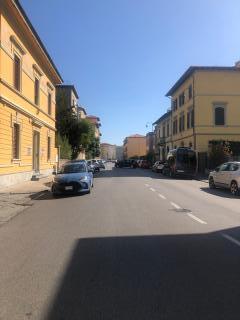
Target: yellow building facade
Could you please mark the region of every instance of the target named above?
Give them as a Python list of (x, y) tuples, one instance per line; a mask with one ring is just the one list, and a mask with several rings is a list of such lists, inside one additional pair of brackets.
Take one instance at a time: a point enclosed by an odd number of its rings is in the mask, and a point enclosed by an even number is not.
[(201, 155), (206, 158), (210, 151), (212, 144), (218, 141), (229, 141), (234, 144), (240, 142), (240, 64), (230, 67), (190, 67), (169, 91), (166, 96), (171, 97), (172, 105), (171, 121), (172, 127), (171, 142), (172, 148), (184, 146), (193, 148)]
[(127, 137), (124, 139), (123, 150), (124, 158), (127, 159), (133, 157), (139, 157), (146, 156), (147, 151), (146, 140), (146, 136), (136, 134)]
[(12, 0), (0, 1), (0, 186), (4, 186), (14, 184), (22, 181), (31, 179), (34, 174), (49, 174), (56, 163), (55, 132), (55, 85), (62, 82), (61, 77), (37, 34), (19, 3)]

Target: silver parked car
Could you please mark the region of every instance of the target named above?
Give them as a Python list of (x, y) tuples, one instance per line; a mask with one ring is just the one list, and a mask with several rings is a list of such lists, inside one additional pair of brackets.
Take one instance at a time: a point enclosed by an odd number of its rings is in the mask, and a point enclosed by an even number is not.
[(78, 162), (71, 162), (67, 163), (61, 167), (60, 171), (56, 174), (53, 180), (52, 187), (51, 189), (54, 196), (64, 194), (90, 193), (93, 186), (93, 176), (92, 172), (89, 172), (87, 165), (83, 160)]
[(210, 172), (209, 177), (209, 187), (213, 189), (214, 188), (218, 187), (223, 188), (230, 189), (230, 192), (234, 195), (239, 195), (240, 181), (240, 162), (227, 162), (217, 167), (214, 171)]

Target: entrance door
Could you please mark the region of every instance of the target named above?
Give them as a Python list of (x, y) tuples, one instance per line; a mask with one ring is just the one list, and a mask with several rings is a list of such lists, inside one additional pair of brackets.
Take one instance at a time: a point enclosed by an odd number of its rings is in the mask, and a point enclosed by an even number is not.
[(35, 172), (39, 172), (39, 158), (40, 142), (40, 133), (36, 131), (34, 131), (33, 134), (33, 169)]

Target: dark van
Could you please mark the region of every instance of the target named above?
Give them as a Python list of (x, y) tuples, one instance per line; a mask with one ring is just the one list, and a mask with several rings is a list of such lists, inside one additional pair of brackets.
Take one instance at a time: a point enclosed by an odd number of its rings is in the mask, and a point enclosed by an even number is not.
[(177, 176), (194, 177), (196, 173), (197, 169), (197, 156), (195, 151), (189, 148), (184, 147), (180, 147), (169, 151), (166, 162), (163, 169), (163, 174), (168, 175), (171, 177)]

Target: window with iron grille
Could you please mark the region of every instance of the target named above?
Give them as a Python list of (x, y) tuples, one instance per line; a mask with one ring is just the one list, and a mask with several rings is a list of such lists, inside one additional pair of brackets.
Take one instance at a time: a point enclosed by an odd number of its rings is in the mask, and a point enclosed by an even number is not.
[(215, 107), (215, 125), (225, 125), (225, 108), (220, 106), (219, 107)]
[(187, 116), (187, 129), (193, 128), (194, 126), (194, 110), (192, 109), (188, 111)]
[(48, 114), (51, 115), (52, 113), (52, 97), (51, 93), (48, 93)]
[(51, 158), (51, 137), (48, 137), (47, 140), (47, 160), (49, 161)]
[(13, 155), (13, 159), (19, 159), (20, 157), (20, 125), (16, 123), (14, 123), (13, 128), (12, 151)]
[(184, 106), (185, 100), (185, 95), (183, 91), (179, 96), (179, 106), (180, 108), (183, 104)]
[(40, 88), (39, 83), (39, 79), (37, 78), (35, 78), (34, 87), (34, 101), (36, 105), (39, 105), (39, 97), (40, 91), (39, 93), (40, 89), (39, 91)]
[(20, 58), (16, 55), (14, 55), (14, 88), (19, 91), (20, 91), (21, 77), (21, 63)]
[(190, 85), (188, 89), (188, 92), (189, 100), (192, 99), (192, 85)]
[(170, 125), (168, 121), (167, 126), (167, 137), (169, 137), (170, 133)]

